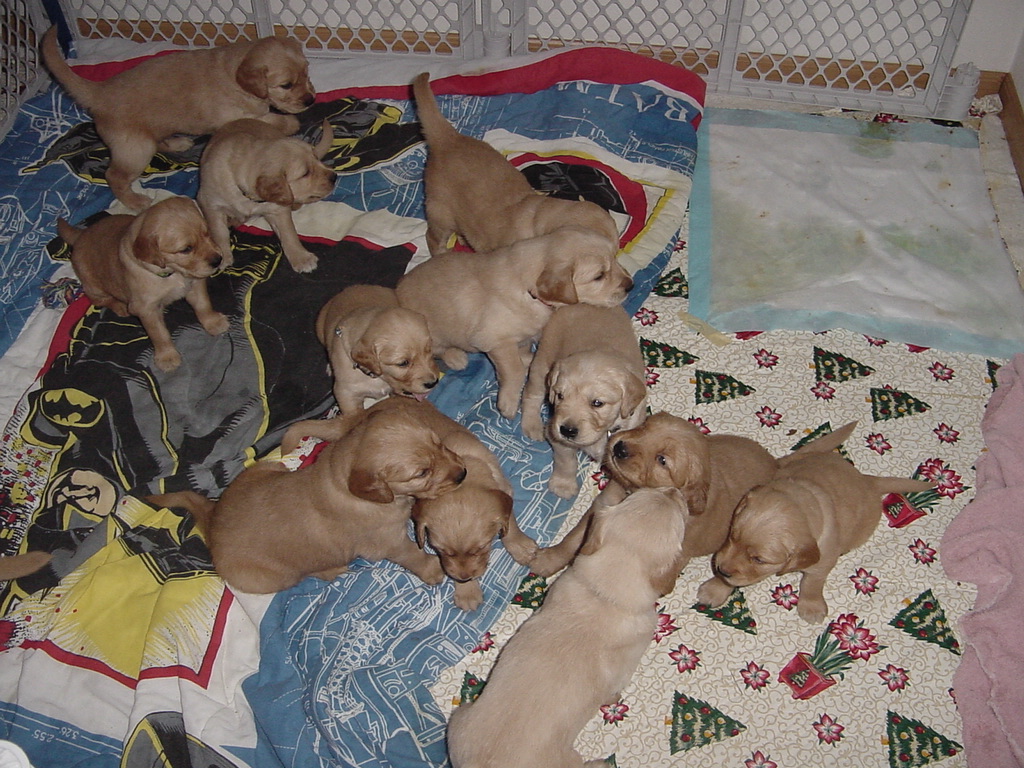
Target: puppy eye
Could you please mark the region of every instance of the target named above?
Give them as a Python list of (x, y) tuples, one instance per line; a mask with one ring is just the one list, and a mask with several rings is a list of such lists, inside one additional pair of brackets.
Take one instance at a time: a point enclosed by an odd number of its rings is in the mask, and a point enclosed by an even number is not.
[(604, 401), (599, 399), (595, 399), (591, 401), (591, 406), (595, 408), (600, 408), (605, 405)]
[(602, 271), (595, 277), (595, 281), (600, 281), (606, 278), (607, 273), (606, 271)]
[(424, 478), (428, 476), (430, 472), (429, 468), (423, 468), (417, 472), (415, 476), (417, 478)]
[(555, 399), (559, 401), (563, 400), (564, 396), (562, 392), (556, 392), (555, 395)]
[(282, 89), (289, 90), (293, 88), (295, 83), (291, 82), (286, 82), (288, 83), (285, 83), (280, 86)]
[(762, 557), (758, 556), (751, 556), (751, 561), (756, 564), (761, 565), (767, 564), (766, 562)]
[(402, 361), (398, 362), (395, 364), (397, 367), (404, 368), (408, 367), (410, 365), (410, 361), (407, 359), (403, 359)]
[(184, 254), (191, 254), (195, 250), (193, 245), (190, 244), (179, 250), (177, 253)]
[(667, 466), (667, 460), (664, 455), (658, 454), (656, 458), (657, 463), (662, 466)]

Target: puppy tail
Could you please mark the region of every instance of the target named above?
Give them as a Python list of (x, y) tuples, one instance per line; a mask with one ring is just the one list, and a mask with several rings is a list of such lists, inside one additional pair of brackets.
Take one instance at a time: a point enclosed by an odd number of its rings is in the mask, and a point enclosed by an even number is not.
[(52, 553), (40, 551), (31, 551), (23, 554), (0, 558), (0, 580), (8, 580), (22, 577), (34, 573), (49, 563), (52, 559)]
[(59, 48), (56, 26), (52, 26), (43, 36), (41, 44), (41, 52), (44, 63), (56, 80), (63, 86), (79, 105), (87, 109), (91, 109), (98, 91), (102, 88), (102, 84), (88, 80), (76, 74), (63, 57)]
[(890, 493), (898, 493), (902, 494), (918, 492), (934, 488), (937, 484), (933, 481), (928, 481), (897, 477), (879, 476), (872, 477), (876, 493), (881, 496)]
[(59, 235), (69, 246), (73, 246), (81, 234), (84, 230), (77, 228), (62, 218), (58, 218), (57, 223), (57, 230)]
[(190, 491), (181, 491), (164, 494), (145, 496), (147, 502), (159, 508), (175, 508), (184, 509), (191, 514), (199, 531), (206, 537), (209, 530), (209, 524), (215, 509), (215, 502), (197, 493)]
[(437, 144), (457, 132), (441, 112), (429, 83), (429, 73), (424, 72), (417, 76), (413, 81), (412, 87), (422, 131), (428, 144)]
[(812, 453), (826, 453), (837, 448), (850, 437), (859, 422), (853, 421), (831, 432), (818, 437), (779, 460), (780, 465), (784, 465), (795, 457)]

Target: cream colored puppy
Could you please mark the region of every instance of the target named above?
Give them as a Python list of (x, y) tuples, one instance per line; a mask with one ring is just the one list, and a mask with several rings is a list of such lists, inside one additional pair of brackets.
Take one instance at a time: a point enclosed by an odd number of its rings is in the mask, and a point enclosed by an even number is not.
[(164, 321), (164, 309), (173, 302), (183, 297), (193, 308), (203, 328), (211, 335), (223, 334), (230, 327), (228, 318), (212, 308), (205, 279), (217, 272), (222, 263), (222, 255), (211, 238), (206, 222), (194, 201), (183, 197), (171, 197), (161, 201), (136, 216), (121, 214), (106, 216), (86, 228), (78, 228), (59, 218), (57, 224), (59, 235), (71, 246), (71, 263), (86, 295), (98, 306), (111, 308), (118, 316), (138, 316), (154, 347), (156, 367), (169, 372), (180, 366), (181, 358)]
[(306, 249), (299, 238), (291, 213), (303, 205), (319, 201), (333, 192), (337, 176), (334, 170), (320, 162), (333, 142), (333, 129), (327, 120), (323, 120), (322, 137), (315, 147), (291, 135), (299, 129), (297, 118), (286, 116), (292, 124), (285, 130), (259, 120), (245, 119), (229, 122), (214, 133), (203, 153), (200, 165), (200, 184), (197, 200), (210, 225), (212, 235), (223, 253), (231, 255), (229, 228), (263, 215), (277, 236), (286, 257), (296, 272), (309, 272), (317, 267), (317, 257)]
[(270, 37), (207, 49), (182, 51), (153, 57), (98, 83), (79, 76), (64, 60), (58, 47), (56, 26), (43, 36), (41, 51), (47, 69), (78, 103), (92, 114), (98, 134), (110, 150), (110, 163), (105, 177), (114, 195), (128, 208), (137, 212), (151, 205), (151, 199), (131, 189), (158, 150), (185, 152), (192, 144), (191, 137), (210, 134), (224, 124), (239, 118), (258, 118), (277, 123), (281, 117), (270, 110), (298, 114), (313, 103), (316, 93), (308, 76), (308, 65), (301, 45), (295, 39)]
[(574, 249), (571, 245), (596, 240), (593, 233), (564, 228), (550, 234), (528, 239), (490, 253), (447, 252), (433, 257), (415, 267), (402, 277), (396, 288), (400, 304), (425, 316), (433, 339), (434, 352), (453, 370), (467, 366), (466, 352), (484, 352), (495, 366), (499, 385), (498, 409), (505, 418), (512, 418), (518, 410), (527, 371), (528, 350), (524, 348), (539, 335), (555, 307), (566, 304), (586, 303), (612, 307), (621, 303), (632, 286), (632, 279), (609, 253), (598, 248)]
[(599, 205), (587, 201), (567, 200), (537, 192), (522, 173), (508, 162), (502, 154), (485, 142), (459, 133), (441, 113), (429, 84), (428, 73), (416, 77), (413, 84), (418, 114), (428, 147), (428, 158), (425, 169), (425, 194), (428, 225), (427, 239), (430, 252), (435, 256), (447, 249), (451, 235), (456, 234), (477, 251), (490, 251), (566, 227), (590, 231), (600, 237), (590, 245), (613, 257), (618, 250), (618, 231), (609, 213)]
[(622, 503), (599, 511), (574, 564), (552, 584), (541, 607), (523, 623), (502, 650), (478, 699), (453, 711), (447, 729), (449, 753), (453, 768), (562, 768), (605, 765), (604, 760), (585, 761), (574, 749), (575, 738), (602, 705), (615, 702), (630, 680), (652, 640), (657, 623), (655, 601), (674, 585), (686, 523), (686, 508), (680, 493), (671, 489), (637, 491)]
[(396, 292), (392, 289), (374, 285), (356, 285), (346, 288), (329, 300), (319, 312), (316, 322), (317, 337), (326, 348), (334, 381), (333, 392), (341, 412), (346, 415), (363, 408), (366, 398), (378, 400), (392, 393), (414, 397), (424, 397), (437, 383), (440, 375), (432, 351), (432, 341), (426, 321), (421, 314), (399, 306)]
[[(553, 453), (553, 467), (548, 488), (559, 497), (572, 498), (577, 492), (577, 450), (599, 461), (603, 458), (609, 435), (638, 426), (646, 418), (647, 398), (645, 362), (630, 318), (622, 308), (576, 304), (558, 308), (546, 324), (530, 366), (522, 404), (522, 427), (525, 435), (534, 440), (548, 439)], [(546, 430), (540, 418), (545, 398), (551, 404), (552, 412)]]
[(863, 475), (846, 458), (833, 450), (852, 434), (856, 421), (818, 439), (778, 461), (779, 467), (772, 480), (751, 490), (737, 507), (727, 539), (713, 557), (714, 576), (699, 587), (698, 601), (714, 608), (724, 603), (735, 588), (752, 585), (770, 576), (802, 571), (797, 609), (802, 619), (814, 623), (822, 621), (829, 611), (823, 593), (825, 581), (840, 557), (865, 543), (871, 536), (882, 514), (882, 497), (889, 492), (912, 492), (932, 487), (933, 483), (896, 477), (882, 477)]
[(182, 506), (191, 512), (210, 550), (216, 571), (231, 587), (249, 593), (270, 593), (288, 589), (309, 575), (328, 581), (343, 573), (355, 557), (396, 562), (430, 584), (439, 583), (444, 576), (436, 558), (423, 553), (407, 533), (414, 498), (432, 498), (453, 490), (466, 477), (464, 464), (423, 417), (434, 406), (404, 398), (390, 398), (352, 417), (343, 417), (330, 426), (337, 438), (328, 443), (312, 463), (290, 472), (281, 462), (258, 461), (236, 476), (216, 503), (189, 491), (150, 497), (149, 501), (165, 506)]

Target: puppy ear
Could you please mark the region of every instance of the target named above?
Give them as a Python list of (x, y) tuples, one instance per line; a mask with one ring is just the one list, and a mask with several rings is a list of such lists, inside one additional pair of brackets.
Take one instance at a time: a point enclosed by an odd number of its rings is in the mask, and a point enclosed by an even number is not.
[(707, 500), (709, 485), (705, 478), (696, 478), (681, 489), (685, 497), (688, 510), (690, 515), (700, 515), (705, 512), (707, 505)]
[(577, 553), (579, 555), (588, 555), (593, 554), (599, 550), (603, 543), (605, 523), (603, 515), (595, 514), (591, 518), (582, 544)]
[(504, 536), (509, 532), (510, 528), (516, 524), (513, 514), (513, 499), (509, 494), (494, 488), (491, 492), (499, 501), (500, 517), (500, 524), (499, 535)]
[(390, 503), (394, 501), (394, 495), (387, 483), (378, 474), (363, 467), (356, 466), (351, 470), (348, 482), (350, 492), (359, 498), (376, 503)]
[(278, 204), (284, 206), (291, 206), (295, 200), (284, 173), (272, 175), (261, 174), (256, 181), (254, 191), (257, 198), (261, 200)]
[(787, 573), (802, 571), (817, 563), (820, 558), (820, 551), (816, 541), (812, 539), (808, 539), (796, 551), (792, 552), (784, 565), (782, 570), (779, 571), (779, 575)]
[(643, 401), (646, 395), (646, 384), (632, 373), (626, 373), (623, 385), (623, 397), (620, 406), (620, 418), (628, 418), (640, 405)]
[(666, 568), (651, 574), (650, 581), (652, 587), (658, 596), (663, 596), (673, 591), (679, 574), (680, 569), (678, 563), (674, 561)]
[(360, 337), (353, 346), (351, 352), (351, 357), (354, 363), (375, 375), (379, 376), (382, 372), (378, 354), (377, 354), (375, 345), (364, 337)]
[(156, 234), (144, 228), (142, 228), (132, 242), (132, 255), (138, 260), (155, 266), (159, 268), (164, 268), (166, 264), (159, 247), (158, 238)]
[(572, 281), (572, 271), (570, 265), (558, 265), (546, 266), (538, 279), (536, 287), (537, 298), (546, 303), (569, 304), (578, 303), (578, 297), (575, 286)]
[(236, 73), (235, 79), (238, 86), (243, 90), (261, 99), (266, 99), (269, 94), (267, 83), (267, 66), (255, 64), (250, 60), (251, 53), (241, 63)]

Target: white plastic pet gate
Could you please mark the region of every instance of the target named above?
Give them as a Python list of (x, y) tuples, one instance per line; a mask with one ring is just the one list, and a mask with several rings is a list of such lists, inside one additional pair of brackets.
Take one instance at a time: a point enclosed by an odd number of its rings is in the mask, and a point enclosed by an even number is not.
[[(201, 47), (269, 34), (291, 34), (304, 41), (310, 56), (438, 56), (470, 60), (585, 44), (611, 45), (688, 67), (705, 77), (712, 92), (788, 101), (954, 119), (965, 116), (978, 75), (963, 68), (951, 76), (956, 48), (970, 8), (970, 0), (568, 0), (213, 0), (48, 0), (60, 6), (75, 39), (118, 36), (139, 40), (169, 40), (181, 45)], [(36, 68), (33, 35), (3, 34), (5, 77), (12, 59), (20, 61), (22, 90), (29, 87)], [(4, 28), (41, 31), (41, 0), (4, 0)]]

